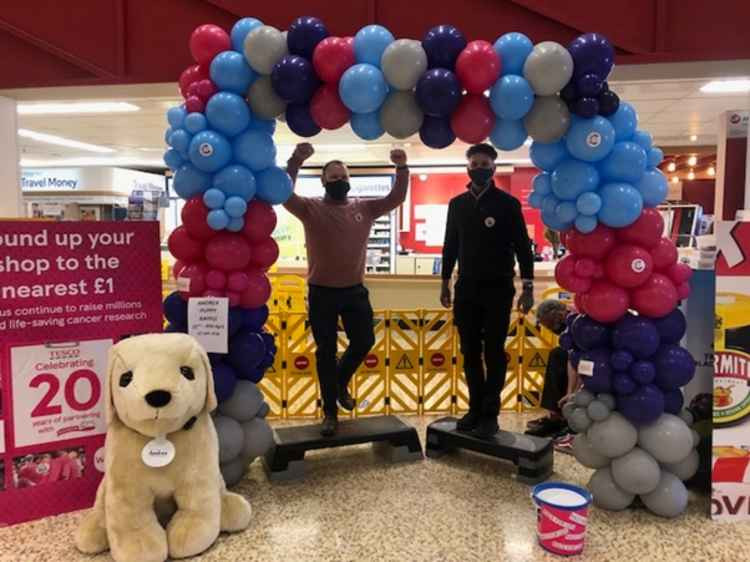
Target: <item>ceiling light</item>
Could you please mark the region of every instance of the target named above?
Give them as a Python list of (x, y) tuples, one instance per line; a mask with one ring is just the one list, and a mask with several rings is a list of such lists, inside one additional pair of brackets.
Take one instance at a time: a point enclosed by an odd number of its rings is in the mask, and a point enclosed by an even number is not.
[(676, 176), (672, 176), (671, 181), (673, 183), (678, 183), (679, 181), (678, 177)]
[(715, 176), (716, 172), (715, 168), (714, 166), (710, 166), (707, 170), (707, 174), (712, 177)]
[(136, 105), (124, 102), (75, 102), (73, 103), (35, 103), (19, 104), (17, 107), (18, 114), (23, 115), (67, 114), (104, 113), (115, 113), (139, 111), (140, 107)]
[(697, 158), (695, 155), (691, 155), (688, 159), (687, 163), (688, 163), (689, 166), (694, 167), (697, 163)]
[(676, 170), (676, 163), (673, 161), (671, 161), (667, 166), (667, 170), (670, 172), (675, 172)]
[(31, 139), (40, 142), (84, 150), (92, 152), (103, 153), (111, 153), (116, 151), (107, 147), (85, 143), (65, 138), (24, 129), (18, 129), (18, 136)]
[(704, 93), (742, 93), (750, 91), (750, 79), (743, 78), (745, 79), (715, 80), (709, 82), (700, 88), (700, 91)]
[(687, 179), (689, 180), (693, 180), (695, 179), (695, 175), (693, 170), (691, 169), (687, 175)]
[(422, 181), (426, 181), (428, 179), (428, 175), (426, 174), (420, 174), (419, 179)]
[(697, 135), (694, 134), (690, 136), (690, 141), (692, 142), (696, 142), (698, 138)]

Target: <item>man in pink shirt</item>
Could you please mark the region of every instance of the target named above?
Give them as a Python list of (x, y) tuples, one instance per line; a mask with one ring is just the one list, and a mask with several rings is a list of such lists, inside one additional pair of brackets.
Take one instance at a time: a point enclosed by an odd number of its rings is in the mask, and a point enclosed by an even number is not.
[[(392, 150), (390, 159), (396, 166), (396, 178), (390, 194), (383, 198), (360, 200), (346, 197), (350, 187), (348, 169), (343, 162), (335, 160), (327, 163), (323, 168), (321, 178), (326, 193), (323, 198), (306, 198), (293, 194), (284, 205), (287, 210), (298, 218), (304, 225), (308, 257), (309, 319), (317, 348), (316, 355), (317, 371), (323, 397), (324, 420), (321, 429), (322, 436), (333, 436), (337, 429), (337, 402), (343, 409), (352, 410), (357, 406), (347, 389), (349, 381), (374, 344), (373, 313), (367, 289), (363, 286), (368, 239), (374, 220), (403, 204), (410, 179), (404, 150)], [(287, 171), (294, 182), (302, 165), (315, 151), (309, 143), (298, 144), (288, 163)], [(337, 328), (340, 316), (350, 345), (337, 363)]]

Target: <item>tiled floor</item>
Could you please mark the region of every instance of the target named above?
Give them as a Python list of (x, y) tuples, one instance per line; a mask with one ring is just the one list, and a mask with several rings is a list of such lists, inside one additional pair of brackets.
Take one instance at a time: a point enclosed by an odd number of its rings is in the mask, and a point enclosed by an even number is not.
[[(437, 561), (552, 560), (558, 558), (541, 551), (535, 540), (535, 514), (530, 501), (528, 487), (513, 480), (513, 465), (467, 453), (409, 464), (391, 465), (373, 455), (368, 445), (310, 454), (305, 481), (277, 484), (270, 484), (257, 461), (237, 490), (246, 495), (253, 505), (254, 517), (251, 527), (243, 533), (222, 536), (200, 560), (223, 561)], [(709, 521), (707, 497), (692, 495), (687, 513), (675, 520), (665, 520), (638, 509), (615, 514), (593, 509), (585, 553), (578, 560), (612, 561), (677, 560), (685, 562), (750, 560), (745, 541), (750, 534), (750, 524), (719, 524)], [(0, 560), (39, 561), (109, 560), (108, 556), (88, 557), (77, 554), (71, 538), (80, 516), (76, 513), (0, 530)], [(584, 485), (590, 473), (568, 455), (556, 454), (556, 479)], [(505, 413), (500, 424), (508, 430), (521, 429), (526, 418)], [(417, 426), (422, 436), (430, 418), (405, 418)]]

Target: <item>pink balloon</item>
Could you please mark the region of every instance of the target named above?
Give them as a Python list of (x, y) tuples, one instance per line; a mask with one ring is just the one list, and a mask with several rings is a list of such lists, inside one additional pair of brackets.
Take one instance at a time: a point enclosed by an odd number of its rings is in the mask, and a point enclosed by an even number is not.
[(204, 291), (202, 296), (207, 297), (221, 298), (225, 297), (225, 293), (223, 290), (209, 289), (205, 291)]
[(227, 282), (227, 277), (224, 272), (219, 270), (214, 269), (210, 270), (206, 276), (206, 284), (209, 289), (218, 290), (222, 290), (226, 288)]
[(647, 281), (653, 272), (653, 261), (651, 255), (648, 251), (639, 246), (628, 244), (622, 244), (617, 246), (611, 251), (606, 260), (604, 268), (607, 276), (611, 282), (621, 287), (626, 289), (638, 287)]
[(247, 241), (242, 235), (233, 233), (222, 232), (215, 235), (206, 245), (205, 253), (208, 264), (217, 269), (228, 271), (244, 269), (250, 263), (251, 253), (250, 247)]
[(179, 88), (183, 98), (188, 98), (188, 89), (192, 83), (200, 80), (209, 78), (209, 65), (200, 65), (196, 64), (189, 67), (182, 72), (179, 79)]
[(555, 279), (559, 286), (568, 291), (576, 293), (583, 293), (589, 290), (591, 283), (590, 279), (578, 276), (575, 272), (577, 261), (574, 256), (568, 255), (561, 259), (557, 264), (555, 268)]
[(275, 212), (271, 206), (264, 202), (256, 200), (252, 200), (248, 205), (245, 217), (245, 225), (243, 229), (243, 234), (252, 242), (259, 242), (270, 236), (276, 227), (277, 221), (277, 217)]
[(241, 293), (248, 288), (249, 284), (249, 279), (247, 274), (243, 272), (233, 272), (228, 276), (227, 285), (228, 292), (230, 291), (238, 293)]
[(597, 262), (595, 264), (595, 268), (593, 274), (593, 278), (596, 279), (600, 279), (604, 278), (605, 275), (604, 268), (601, 263)]
[(691, 292), (691, 288), (689, 283), (686, 282), (681, 284), (677, 287), (677, 292), (679, 300), (687, 299)]
[(583, 304), (585, 313), (599, 322), (606, 323), (610, 323), (615, 321), (622, 317), (626, 312), (629, 306), (629, 299), (628, 292), (623, 289), (605, 281), (597, 281), (592, 284), (591, 289), (586, 293)]
[(192, 113), (196, 112), (201, 113), (205, 110), (205, 103), (200, 97), (196, 96), (189, 96), (185, 102), (185, 107), (188, 113)]
[(228, 299), (228, 303), (230, 307), (240, 306), (241, 302), (241, 293), (230, 291), (226, 291), (226, 296)]
[(207, 272), (207, 268), (203, 263), (187, 264), (181, 271), (177, 279), (177, 285), (181, 296), (185, 299), (202, 295), (207, 288), (205, 280)]
[(650, 251), (653, 258), (654, 266), (655, 270), (661, 270), (668, 269), (678, 261), (678, 253), (674, 242), (666, 238), (661, 238), (655, 246)]
[(170, 235), (168, 241), (168, 247), (171, 254), (179, 260), (187, 262), (197, 262), (203, 259), (204, 248), (202, 243), (196, 240), (190, 236), (187, 230), (184, 226), (179, 226)]
[(677, 307), (678, 299), (678, 295), (677, 290), (671, 280), (663, 274), (658, 273), (654, 273), (642, 286), (635, 289), (631, 292), (632, 307), (641, 314), (648, 317), (656, 318), (664, 316), (668, 314)]
[(574, 294), (574, 305), (577, 311), (584, 314), (585, 301), (586, 293)]
[(585, 278), (589, 278), (593, 277), (595, 272), (597, 268), (597, 263), (593, 260), (589, 258), (581, 258), (576, 261), (574, 273), (578, 276)]
[(665, 273), (673, 282), (677, 286), (678, 286), (689, 281), (693, 274), (693, 270), (686, 264), (677, 262), (666, 269)]
[(193, 93), (189, 90), (195, 86), (194, 94), (206, 103), (214, 94), (218, 92), (218, 89), (213, 82), (209, 79), (206, 79), (195, 82), (188, 90), (189, 94)]
[(244, 308), (257, 308), (263, 306), (268, 300), (271, 294), (271, 285), (266, 275), (257, 272), (253, 273), (249, 273), (249, 287), (241, 294), (241, 306)]
[(604, 258), (614, 245), (616, 240), (614, 231), (609, 227), (599, 224), (592, 232), (585, 234), (573, 229), (567, 233), (567, 247), (574, 256), (578, 257), (589, 257), (598, 260)]
[(275, 263), (279, 255), (279, 249), (278, 245), (274, 239), (269, 237), (252, 245), (252, 258), (251, 263), (252, 265), (261, 269), (267, 269)]
[(653, 208), (646, 208), (642, 212), (639, 218), (634, 222), (628, 226), (617, 230), (617, 238), (622, 242), (634, 244), (641, 246), (647, 249), (654, 247), (659, 241), (663, 233), (664, 227), (664, 222), (662, 217), (658, 210)]
[(217, 232), (210, 228), (207, 223), (207, 218), (209, 210), (204, 203), (201, 196), (196, 196), (186, 201), (181, 212), (181, 216), (183, 224), (192, 238), (199, 240), (206, 240), (213, 237)]
[(186, 266), (186, 265), (183, 261), (178, 259), (175, 263), (172, 269), (173, 278), (176, 279), (178, 278), (180, 273)]

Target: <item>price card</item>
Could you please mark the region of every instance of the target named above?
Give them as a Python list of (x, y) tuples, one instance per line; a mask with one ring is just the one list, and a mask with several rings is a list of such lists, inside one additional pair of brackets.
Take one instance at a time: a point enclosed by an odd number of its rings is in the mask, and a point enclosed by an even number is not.
[(113, 342), (109, 338), (75, 343), (25, 346), (11, 348), (12, 395), (13, 401), (14, 444), (15, 448), (43, 444), (68, 439), (91, 436), (105, 433), (106, 427), (103, 412), (103, 397), (106, 378), (107, 352)]
[(204, 297), (202, 298), (190, 298), (188, 302), (188, 322), (189, 334), (195, 338), (204, 348), (208, 353), (228, 353), (228, 298)]
[(580, 360), (578, 364), (578, 374), (586, 376), (593, 376), (594, 372), (594, 362), (587, 360)]

